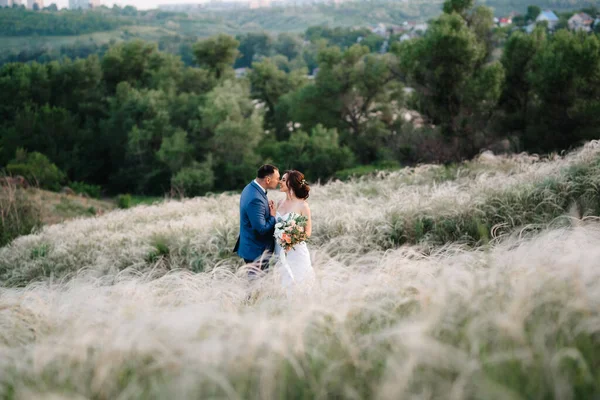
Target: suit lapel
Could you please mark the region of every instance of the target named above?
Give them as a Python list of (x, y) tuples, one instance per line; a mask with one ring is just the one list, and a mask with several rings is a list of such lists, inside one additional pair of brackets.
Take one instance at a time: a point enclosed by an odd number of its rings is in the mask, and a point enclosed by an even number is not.
[(267, 194), (266, 193), (262, 188), (263, 187), (259, 187), (258, 184), (253, 181), (252, 180), (251, 184), (263, 197), (267, 198)]

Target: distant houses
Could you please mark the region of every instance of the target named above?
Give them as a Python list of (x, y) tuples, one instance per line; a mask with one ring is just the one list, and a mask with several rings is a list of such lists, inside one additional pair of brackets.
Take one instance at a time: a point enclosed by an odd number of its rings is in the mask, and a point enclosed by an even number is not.
[(370, 29), (372, 33), (373, 33), (382, 37), (386, 37), (387, 35), (387, 30), (385, 24), (381, 23), (378, 24)]
[(499, 18), (497, 23), (499, 27), (505, 27), (511, 25), (512, 25), (512, 19), (509, 17), (505, 17), (507, 18)]
[(567, 21), (564, 15), (562, 21), (552, 10), (543, 10), (538, 16), (535, 21), (522, 28), (528, 33), (532, 33), (537, 25), (542, 23), (546, 23), (549, 30), (552, 31), (559, 29), (567, 28), (572, 31), (592, 32), (597, 26), (600, 26), (600, 16), (596, 16), (594, 17), (584, 12), (579, 12), (572, 15)]
[(600, 13), (590, 14), (583, 12), (577, 12), (573, 14), (567, 12), (557, 15), (554, 11), (546, 9), (541, 11), (537, 16), (530, 15), (528, 10), (528, 15), (520, 15), (515, 12), (510, 13), (508, 16), (500, 17), (494, 17), (494, 24), (501, 28), (508, 27), (512, 30), (522, 30), (529, 34), (533, 33), (537, 26), (541, 25), (545, 25), (549, 31), (551, 33), (559, 29), (568, 29), (575, 32), (579, 31), (584, 32), (591, 33), (595, 31), (600, 31)]
[(513, 19), (517, 14), (513, 12), (507, 16), (501, 17), (494, 17), (493, 21), (496, 26), (501, 28), (508, 27), (513, 25)]
[(548, 22), (547, 23), (547, 25), (549, 29), (553, 30), (559, 22), (559, 18), (553, 11), (549, 10), (543, 10), (538, 16), (536, 19), (536, 23)]
[(371, 32), (387, 39), (392, 35), (399, 35), (399, 40), (402, 41), (408, 40), (416, 37), (421, 36), (428, 30), (429, 25), (426, 23), (421, 23), (413, 21), (405, 21), (400, 25), (393, 25), (387, 26), (382, 23), (379, 24), (370, 28)]
[(568, 20), (568, 26), (570, 30), (575, 31), (581, 31), (588, 32), (592, 31), (594, 24), (594, 19), (589, 15), (583, 12), (575, 14)]

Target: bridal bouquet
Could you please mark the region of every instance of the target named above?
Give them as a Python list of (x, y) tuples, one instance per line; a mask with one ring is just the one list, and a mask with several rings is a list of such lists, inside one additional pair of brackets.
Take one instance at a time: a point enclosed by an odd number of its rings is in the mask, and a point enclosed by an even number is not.
[(278, 218), (275, 228), (275, 233), (274, 235), (280, 246), (286, 251), (293, 249), (294, 246), (307, 240), (307, 236), (305, 230), (308, 218), (296, 213), (290, 213), (284, 218)]

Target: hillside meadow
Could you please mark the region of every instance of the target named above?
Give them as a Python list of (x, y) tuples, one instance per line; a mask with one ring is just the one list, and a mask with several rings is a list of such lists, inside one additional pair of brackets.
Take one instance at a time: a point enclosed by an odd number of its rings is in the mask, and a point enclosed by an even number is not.
[(116, 30), (90, 33), (78, 35), (62, 36), (43, 36), (38, 35), (32, 36), (9, 36), (3, 37), (0, 45), (0, 49), (4, 51), (17, 51), (22, 50), (28, 47), (43, 47), (43, 46), (59, 48), (61, 46), (71, 46), (88, 42), (95, 43), (100, 45), (109, 43), (112, 41), (119, 42), (125, 40), (136, 38), (151, 41), (157, 41), (163, 36), (175, 35), (175, 33), (166, 29), (160, 27), (140, 26), (127, 26)]
[(0, 398), (109, 399), (192, 398), (299, 398), (460, 399), (593, 398), (600, 395), (600, 227), (597, 220), (600, 210), (600, 143), (592, 142), (575, 152), (543, 158), (525, 155), (500, 157), (484, 154), (474, 161), (454, 166), (427, 165), (341, 182), (314, 184), (310, 199), (315, 228), (310, 246), (318, 283), (311, 293), (288, 295), (281, 291), (276, 269), (250, 288), (242, 264), (231, 252), (237, 234), (239, 194), (224, 194), (113, 211), (97, 218), (83, 218), (45, 227), (37, 233), (19, 238), (0, 250)]

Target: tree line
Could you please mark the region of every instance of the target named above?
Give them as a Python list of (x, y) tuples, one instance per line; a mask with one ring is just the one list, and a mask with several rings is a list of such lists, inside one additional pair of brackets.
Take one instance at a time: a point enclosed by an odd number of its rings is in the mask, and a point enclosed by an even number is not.
[[(287, 71), (304, 67), (311, 71), (317, 67), (317, 54), (320, 42), (337, 46), (344, 49), (358, 42), (366, 46), (373, 52), (379, 52), (385, 39), (381, 36), (373, 33), (367, 28), (329, 27), (309, 27), (303, 34), (282, 32), (276, 35), (266, 32), (251, 32), (235, 35), (236, 39), (239, 43), (238, 49), (239, 55), (234, 64), (234, 68), (248, 68), (256, 61), (266, 57), (271, 57), (282, 68)], [(92, 54), (104, 55), (109, 46), (116, 44), (116, 40), (98, 43), (92, 38), (80, 39), (71, 44), (57, 46), (53, 44), (52, 38), (48, 38), (43, 44), (31, 44), (25, 47), (8, 49), (0, 54), (0, 65), (10, 62), (25, 62), (34, 61), (45, 63), (65, 57), (74, 58), (84, 58)], [(193, 52), (193, 46), (200, 38), (196, 36), (174, 35), (163, 35), (158, 40), (158, 50), (178, 55), (187, 66), (195, 66), (196, 62)], [(143, 39), (143, 35), (126, 29), (121, 33), (120, 38), (126, 41)], [(398, 41), (399, 35), (393, 35), (389, 42)]]
[[(280, 38), (282, 53), (277, 56), (254, 58), (246, 77), (236, 77), (233, 67), (240, 58), (241, 41), (221, 34), (192, 44), (193, 65), (186, 65), (180, 57), (160, 50), (156, 44), (134, 41), (112, 45), (103, 55), (41, 63), (10, 63), (0, 67), (0, 163), (10, 173), (35, 175), (32, 171), (57, 171), (48, 181), (80, 181), (102, 186), (108, 193), (160, 194), (172, 190), (191, 195), (242, 188), (260, 163), (272, 162), (283, 168), (293, 167), (304, 171), (310, 181), (338, 176), (353, 168), (390, 167), (425, 162), (453, 162), (472, 157), (482, 149), (508, 143), (511, 150), (545, 152), (565, 149), (600, 135), (600, 40), (598, 35), (560, 31), (550, 36), (542, 26), (529, 35), (516, 31), (506, 38), (501, 60), (492, 61), (498, 38), (494, 35), (492, 11), (464, 0), (447, 0), (442, 15), (432, 22), (423, 37), (393, 44), (391, 53), (380, 54), (361, 44), (336, 45), (321, 40), (285, 47), (286, 38)], [(307, 66), (289, 66), (302, 55), (301, 46), (312, 46), (317, 73), (309, 77)], [(412, 110), (419, 112), (418, 123)]]
[(8, 8), (0, 8), (0, 35), (9, 36), (45, 35), (50, 36), (75, 35), (112, 30), (124, 25), (131, 25), (133, 21), (110, 15), (105, 15), (99, 12), (65, 11), (57, 12), (34, 12), (20, 7)]

